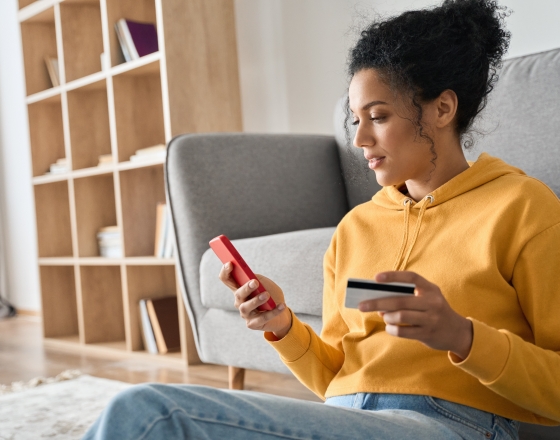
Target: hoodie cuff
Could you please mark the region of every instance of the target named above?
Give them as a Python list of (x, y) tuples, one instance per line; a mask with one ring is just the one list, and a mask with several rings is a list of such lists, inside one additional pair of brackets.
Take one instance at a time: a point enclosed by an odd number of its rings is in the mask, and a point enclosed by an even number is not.
[(286, 362), (293, 362), (299, 359), (308, 351), (311, 340), (311, 336), (307, 328), (296, 316), (290, 309), (292, 316), (292, 326), (287, 334), (280, 340), (271, 332), (265, 332), (264, 337), (269, 343), (280, 355)]
[(467, 358), (463, 360), (451, 352), (448, 353), (448, 357), (453, 365), (458, 367), (475, 377), (482, 383), (489, 383), (498, 378), (505, 367), (509, 356), (510, 348), (509, 338), (503, 333), (498, 330), (472, 318), (466, 318), (472, 321), (473, 327), (473, 341), (470, 353)]

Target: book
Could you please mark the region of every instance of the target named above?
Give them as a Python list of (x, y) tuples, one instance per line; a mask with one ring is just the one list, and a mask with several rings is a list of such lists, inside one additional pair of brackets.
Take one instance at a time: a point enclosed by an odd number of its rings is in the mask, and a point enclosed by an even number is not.
[(150, 160), (165, 159), (167, 151), (166, 150), (166, 146), (162, 144), (136, 150), (135, 154), (130, 157), (130, 161), (134, 162), (137, 161)]
[(154, 248), (154, 256), (161, 258), (171, 258), (174, 254), (174, 235), (171, 214), (166, 203), (158, 203), (156, 210), (156, 224)]
[(58, 60), (56, 57), (45, 56), (44, 59), (50, 79), (53, 87), (56, 87), (60, 85), (59, 69)]
[(99, 158), (98, 166), (103, 166), (113, 164), (113, 155), (111, 154), (107, 154), (103, 155), (100, 155)]
[(68, 171), (68, 167), (66, 165), (62, 165), (52, 164), (49, 169), (49, 173), (52, 174), (62, 174), (67, 172)]
[(164, 253), (165, 238), (166, 228), (166, 203), (158, 203), (156, 209), (156, 224), (155, 237), (154, 256), (159, 257), (163, 257)]
[(165, 245), (164, 243), (163, 258), (169, 258), (173, 257), (174, 251), (174, 234), (171, 213), (168, 206), (166, 204), (166, 212), (165, 219), (167, 223), (166, 226)]
[(116, 30), (118, 39), (126, 61), (130, 61), (158, 51), (157, 31), (154, 24), (134, 21), (122, 18), (116, 22)]
[(120, 245), (118, 246), (100, 246), (100, 256), (106, 258), (122, 258), (123, 254)]
[(180, 336), (177, 297), (173, 296), (155, 298), (146, 300), (146, 305), (157, 347), (159, 353), (163, 354), (180, 350)]
[(132, 61), (132, 58), (128, 48), (128, 45), (122, 30), (121, 22), (120, 20), (115, 24), (115, 28), (121, 49), (123, 55), (126, 62)]
[(102, 227), (98, 232), (98, 237), (109, 236), (120, 236), (120, 231), (118, 227), (119, 226), (105, 226), (107, 227)]
[(135, 153), (137, 155), (145, 155), (149, 154), (158, 153), (166, 150), (166, 146), (163, 144), (160, 144), (152, 146), (136, 150)]
[(146, 351), (151, 354), (157, 354), (158, 350), (153, 329), (151, 325), (146, 302), (147, 300), (143, 299), (139, 301), (140, 317), (141, 324), (142, 330), (142, 337)]
[(53, 174), (60, 174), (68, 172), (68, 162), (66, 158), (60, 158), (62, 159), (58, 159), (56, 163), (50, 165), (48, 173)]
[(122, 243), (122, 236), (118, 226), (109, 226), (101, 228), (98, 232), (97, 235), (100, 257), (113, 258), (123, 258)]

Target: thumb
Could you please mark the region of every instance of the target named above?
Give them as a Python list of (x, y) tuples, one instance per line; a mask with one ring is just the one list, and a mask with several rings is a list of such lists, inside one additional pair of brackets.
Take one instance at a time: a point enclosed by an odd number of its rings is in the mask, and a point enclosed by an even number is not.
[(379, 282), (388, 283), (393, 282), (415, 284), (415, 296), (422, 296), (428, 294), (433, 290), (434, 285), (423, 277), (415, 272), (409, 271), (388, 271), (379, 273), (375, 276), (375, 280)]

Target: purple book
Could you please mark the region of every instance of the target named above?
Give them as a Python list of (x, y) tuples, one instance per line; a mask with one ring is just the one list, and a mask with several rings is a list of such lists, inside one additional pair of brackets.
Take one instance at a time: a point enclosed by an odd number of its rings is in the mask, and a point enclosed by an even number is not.
[(134, 45), (130, 48), (132, 60), (158, 51), (158, 46), (157, 33), (155, 25), (151, 23), (146, 23), (138, 22), (126, 19), (127, 20), (122, 19), (126, 24), (125, 29), (128, 29), (128, 35), (125, 36), (125, 40), (130, 35), (130, 40)]

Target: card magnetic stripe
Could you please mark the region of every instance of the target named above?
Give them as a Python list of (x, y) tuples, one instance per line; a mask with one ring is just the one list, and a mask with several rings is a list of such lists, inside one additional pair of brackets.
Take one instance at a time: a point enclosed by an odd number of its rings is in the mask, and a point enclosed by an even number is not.
[(363, 290), (379, 291), (401, 293), (410, 294), (414, 294), (415, 287), (401, 286), (397, 285), (385, 284), (380, 284), (368, 282), (353, 281), (349, 280), (347, 284), (347, 288), (365, 289)]

